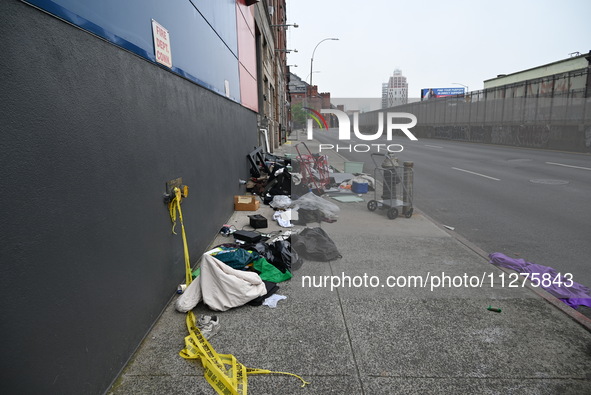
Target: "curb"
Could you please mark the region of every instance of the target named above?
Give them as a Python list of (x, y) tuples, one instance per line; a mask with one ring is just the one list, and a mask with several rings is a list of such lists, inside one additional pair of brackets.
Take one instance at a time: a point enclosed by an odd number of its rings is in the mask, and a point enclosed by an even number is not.
[[(560, 310), (572, 319), (584, 327), (587, 331), (591, 332), (591, 319), (578, 311), (572, 308), (550, 293), (539, 287), (534, 287), (529, 280), (526, 285), (526, 288), (545, 300), (556, 308)], [(446, 229), (442, 224), (430, 217), (421, 211), (422, 215), (428, 220), (442, 229), (451, 237), (481, 257), (489, 263), (489, 254), (462, 236)], [(518, 272), (505, 268), (496, 266), (491, 264), (490, 266), (509, 274)]]

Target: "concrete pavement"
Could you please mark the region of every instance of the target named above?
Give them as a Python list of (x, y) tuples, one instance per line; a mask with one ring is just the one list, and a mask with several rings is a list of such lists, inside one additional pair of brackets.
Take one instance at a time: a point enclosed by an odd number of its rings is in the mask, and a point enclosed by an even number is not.
[[(591, 393), (591, 334), (577, 319), (582, 317), (567, 314), (528, 288), (508, 286), (508, 274), (491, 265), (479, 251), (433, 222), (416, 208), (412, 217), (389, 220), (383, 211), (369, 212), (366, 207), (366, 202), (341, 203), (326, 197), (341, 208), (337, 223), (307, 224), (322, 227), (334, 241), (342, 255), (341, 259), (329, 262), (306, 261), (291, 280), (280, 284), (278, 294), (288, 296), (275, 308), (246, 306), (223, 312), (213, 312), (201, 303), (194, 309), (195, 314), (217, 314), (220, 318), (221, 330), (210, 342), (217, 352), (232, 354), (247, 367), (295, 373), (312, 383), (302, 388), (297, 378), (279, 375), (253, 375), (248, 378), (249, 394), (473, 394), (574, 394)], [(216, 393), (205, 380), (200, 362), (183, 360), (177, 353), (184, 347), (185, 315), (175, 311), (171, 303), (109, 393), (114, 395), (133, 394), (212, 394)], [(227, 222), (239, 229), (247, 225), (249, 212), (236, 212)], [(330, 165), (343, 170), (344, 159), (331, 150), (328, 154)], [(269, 231), (281, 229), (272, 220), (272, 210), (266, 206), (257, 211), (269, 219)], [(443, 279), (446, 275), (456, 283), (432, 288), (435, 278)], [(419, 276), (432, 278), (430, 284), (410, 284)], [(293, 153), (293, 143), (280, 148), (286, 153)], [(218, 236), (212, 245), (228, 242), (227, 238)], [(502, 308), (501, 314), (487, 310), (489, 305)], [(398, 278), (398, 286), (391, 287), (385, 281)], [(310, 150), (317, 153), (317, 144), (309, 141)], [(484, 279), (483, 285), (476, 286), (475, 279)], [(343, 285), (335, 287), (338, 278)]]

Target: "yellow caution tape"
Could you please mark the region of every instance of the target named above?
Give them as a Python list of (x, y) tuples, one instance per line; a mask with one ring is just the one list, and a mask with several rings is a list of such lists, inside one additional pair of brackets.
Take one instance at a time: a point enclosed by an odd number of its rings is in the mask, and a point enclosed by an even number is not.
[(302, 382), (302, 387), (310, 383), (306, 381), (301, 377), (292, 373), (249, 368), (245, 367), (232, 354), (218, 354), (203, 336), (197, 326), (194, 314), (191, 311), (187, 313), (186, 320), (189, 336), (185, 337), (185, 348), (178, 354), (185, 359), (199, 359), (204, 369), (205, 378), (216, 391), (220, 395), (247, 395), (247, 375), (252, 374), (280, 374), (293, 376), (299, 378)]
[[(196, 324), (196, 320), (193, 311), (188, 311), (186, 318), (186, 323), (189, 335), (185, 337), (185, 348), (179, 352), (180, 356), (186, 359), (199, 359), (204, 369), (205, 378), (219, 395), (247, 395), (247, 374), (280, 374), (294, 376), (302, 381), (302, 387), (310, 383), (305, 381), (302, 377), (292, 373), (249, 368), (245, 367), (231, 354), (218, 354), (203, 336)], [(169, 212), (173, 225), (172, 232), (176, 234), (174, 230), (176, 225), (177, 211), (181, 225), (184, 253), (187, 287), (192, 281), (192, 275), (187, 242), (180, 203), (182, 195), (180, 188), (174, 188), (174, 198), (169, 204)]]
[(181, 190), (176, 186), (173, 191), (175, 196), (173, 200), (169, 204), (169, 211), (173, 226), (172, 230), (173, 234), (176, 234), (174, 230), (176, 225), (176, 212), (178, 209), (178, 215), (181, 225), (182, 236), (183, 242), (184, 256), (186, 276), (186, 285), (189, 286), (192, 281), (192, 275), (188, 247), (183, 220), (182, 212), (180, 203), (181, 201)]

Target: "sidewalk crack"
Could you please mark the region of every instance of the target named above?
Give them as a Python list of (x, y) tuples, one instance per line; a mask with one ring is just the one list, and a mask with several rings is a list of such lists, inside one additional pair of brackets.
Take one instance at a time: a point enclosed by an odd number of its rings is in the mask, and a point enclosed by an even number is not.
[[(356, 372), (357, 379), (361, 390), (361, 395), (365, 395), (365, 392), (358, 362), (357, 361), (355, 353), (353, 348), (351, 335), (344, 312), (342, 300), (340, 296), (339, 290), (340, 289), (336, 288), (337, 297), (339, 304), (339, 308), (340, 308), (344, 326), (345, 328), (348, 341), (350, 348), (351, 354), (355, 368)], [(332, 275), (334, 275), (332, 263), (334, 261), (329, 261), (328, 263)]]

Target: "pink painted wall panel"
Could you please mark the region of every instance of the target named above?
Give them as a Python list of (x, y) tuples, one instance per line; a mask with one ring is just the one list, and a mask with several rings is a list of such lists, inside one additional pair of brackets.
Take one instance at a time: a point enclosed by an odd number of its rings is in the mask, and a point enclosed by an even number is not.
[(240, 64), (239, 67), (240, 88), (241, 98), (241, 104), (246, 107), (256, 112), (259, 110), (258, 105), (258, 94), (257, 79), (254, 77)]
[(254, 17), (251, 10), (252, 6), (247, 8), (243, 0), (236, 0), (236, 20), (238, 44), (239, 75), (240, 83), (240, 103), (246, 107), (258, 112), (258, 94), (257, 81), (256, 58), (256, 48), (254, 24)]

